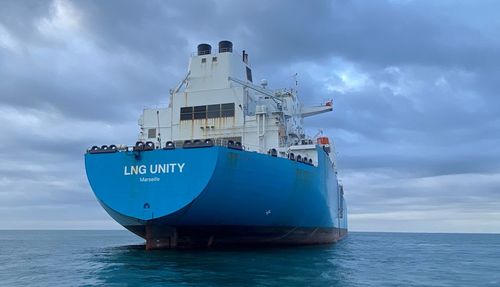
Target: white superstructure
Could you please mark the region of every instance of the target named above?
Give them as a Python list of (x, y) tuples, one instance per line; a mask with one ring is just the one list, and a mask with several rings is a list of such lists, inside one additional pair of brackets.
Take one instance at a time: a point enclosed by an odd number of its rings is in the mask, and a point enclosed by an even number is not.
[[(332, 110), (331, 102), (315, 107), (305, 107), (301, 105), (293, 89), (276, 91), (266, 88), (267, 84), (264, 80), (261, 85), (253, 85), (252, 70), (248, 61), (248, 55), (243, 50), (242, 54), (233, 53), (232, 43), (228, 41), (220, 41), (218, 53), (212, 53), (210, 44), (200, 44), (196, 55), (191, 56), (188, 71), (184, 80), (171, 92), (169, 105), (165, 108), (146, 108), (139, 120), (140, 130), (139, 141), (152, 141), (158, 147), (163, 147), (168, 141), (180, 144), (187, 140), (210, 139), (240, 142), (245, 150), (267, 153), (274, 148), (279, 156), (287, 156), (291, 151), (296, 155), (306, 156), (316, 164), (316, 142), (306, 136), (303, 129), (303, 118)], [(332, 149), (327, 141), (324, 148)], [(332, 160), (334, 152), (330, 152)]]

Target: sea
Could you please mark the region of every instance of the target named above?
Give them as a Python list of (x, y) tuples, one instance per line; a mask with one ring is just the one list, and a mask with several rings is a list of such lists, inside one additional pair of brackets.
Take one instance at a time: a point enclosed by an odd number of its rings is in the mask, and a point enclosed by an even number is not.
[(0, 286), (468, 286), (500, 286), (500, 234), (443, 234), (351, 232), (344, 240), (332, 245), (290, 247), (175, 250), (145, 251), (142, 239), (125, 230), (103, 231), (20, 231), (0, 230)]

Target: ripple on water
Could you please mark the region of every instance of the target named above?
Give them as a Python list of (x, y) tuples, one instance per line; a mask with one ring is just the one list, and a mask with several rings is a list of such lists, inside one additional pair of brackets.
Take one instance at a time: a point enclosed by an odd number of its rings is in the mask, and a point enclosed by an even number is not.
[(150, 286), (219, 286), (223, 285), (260, 286), (499, 286), (500, 278), (497, 268), (500, 264), (500, 235), (450, 234), (350, 233), (346, 239), (334, 245), (276, 248), (208, 250), (179, 250), (145, 251), (142, 240), (125, 231), (0, 231), (0, 278), (3, 286), (35, 285), (40, 286), (90, 286), (95, 285), (118, 286), (134, 286), (146, 283)]

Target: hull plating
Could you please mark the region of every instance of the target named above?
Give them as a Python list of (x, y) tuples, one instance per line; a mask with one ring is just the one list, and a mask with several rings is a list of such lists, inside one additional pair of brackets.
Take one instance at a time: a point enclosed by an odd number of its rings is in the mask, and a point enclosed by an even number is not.
[[(319, 163), (317, 167), (253, 152), (233, 150), (222, 147), (192, 149), (158, 150), (143, 152), (121, 152), (106, 154), (86, 154), (85, 159), (88, 179), (99, 202), (115, 220), (133, 232), (146, 239), (148, 248), (173, 247), (187, 245), (216, 245), (240, 243), (324, 243), (336, 241), (347, 233), (347, 217), (346, 206), (338, 192), (337, 179), (326, 154), (319, 148)], [(339, 208), (343, 209), (343, 216), (339, 218)]]

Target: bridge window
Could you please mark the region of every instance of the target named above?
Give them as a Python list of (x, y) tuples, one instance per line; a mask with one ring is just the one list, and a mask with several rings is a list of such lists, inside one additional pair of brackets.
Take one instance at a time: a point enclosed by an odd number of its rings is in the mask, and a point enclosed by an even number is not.
[(206, 119), (224, 117), (235, 117), (235, 103), (226, 103), (224, 104), (217, 104), (200, 106), (190, 107), (182, 107), (180, 110), (180, 120)]
[(207, 108), (207, 118), (216, 118), (220, 117), (221, 110), (221, 106), (220, 104), (216, 104), (214, 105), (208, 105)]
[(226, 104), (222, 104), (221, 107), (221, 116), (224, 117), (234, 117), (235, 111), (235, 104), (233, 103), (228, 103)]
[(194, 114), (194, 119), (205, 119), (207, 116), (207, 106), (195, 106), (193, 116)]
[(192, 120), (193, 118), (193, 107), (182, 107), (180, 111), (180, 119), (183, 120)]

